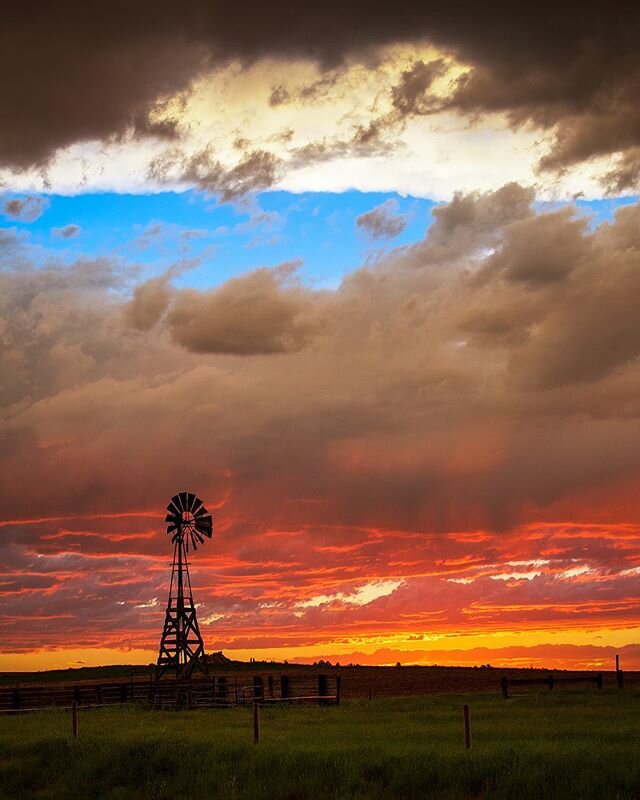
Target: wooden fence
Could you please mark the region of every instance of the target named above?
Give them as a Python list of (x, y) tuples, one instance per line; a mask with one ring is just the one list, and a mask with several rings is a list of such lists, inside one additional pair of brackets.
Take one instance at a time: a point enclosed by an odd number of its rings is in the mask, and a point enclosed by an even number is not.
[(0, 713), (23, 712), (50, 707), (72, 707), (74, 703), (81, 707), (91, 707), (117, 705), (132, 703), (153, 705), (161, 708), (180, 707), (226, 707), (251, 703), (306, 702), (326, 705), (340, 702), (340, 675), (299, 675), (271, 674), (263, 675), (249, 674), (235, 677), (221, 676), (202, 677), (181, 684), (171, 679), (159, 681), (150, 680), (72, 684), (27, 685), (11, 687), (0, 687)]
[(600, 673), (595, 675), (568, 676), (557, 676), (550, 674), (544, 678), (512, 678), (502, 677), (500, 683), (502, 695), (507, 700), (509, 696), (509, 687), (520, 686), (539, 685), (548, 687), (551, 692), (557, 684), (581, 683), (594, 683), (598, 689), (603, 689), (603, 675)]

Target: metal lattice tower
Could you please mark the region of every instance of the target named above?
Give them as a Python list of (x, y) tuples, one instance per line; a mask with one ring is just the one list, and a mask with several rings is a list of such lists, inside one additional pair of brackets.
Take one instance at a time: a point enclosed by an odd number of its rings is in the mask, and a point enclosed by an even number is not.
[(190, 543), (194, 552), (204, 541), (204, 537), (211, 538), (213, 530), (212, 518), (200, 499), (188, 492), (180, 492), (172, 498), (167, 508), (168, 512), (165, 520), (168, 524), (167, 531), (171, 536), (174, 547), (171, 578), (168, 602), (156, 669), (156, 680), (169, 672), (174, 672), (178, 680), (189, 679), (195, 667), (208, 674), (203, 640), (199, 630), (189, 574), (187, 557)]

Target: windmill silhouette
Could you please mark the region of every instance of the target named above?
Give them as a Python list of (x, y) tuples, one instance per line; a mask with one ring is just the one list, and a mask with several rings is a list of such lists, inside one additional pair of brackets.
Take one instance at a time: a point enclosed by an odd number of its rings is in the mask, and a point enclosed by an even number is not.
[(213, 530), (212, 518), (200, 499), (193, 493), (181, 492), (172, 497), (167, 509), (168, 513), (165, 520), (168, 524), (167, 533), (171, 535), (174, 546), (171, 578), (168, 601), (156, 669), (156, 681), (169, 672), (174, 672), (178, 680), (190, 679), (195, 667), (208, 674), (203, 641), (198, 625), (190, 580), (187, 556), (190, 544), (194, 552), (204, 542), (205, 538), (211, 538)]

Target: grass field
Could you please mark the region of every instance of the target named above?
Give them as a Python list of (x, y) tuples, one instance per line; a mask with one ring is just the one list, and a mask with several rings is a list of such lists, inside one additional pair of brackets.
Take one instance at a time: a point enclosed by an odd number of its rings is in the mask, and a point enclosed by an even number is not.
[[(256, 800), (344, 799), (475, 798), (586, 800), (638, 800), (640, 796), (640, 692), (605, 691), (535, 693), (505, 701), (495, 695), (482, 694), (354, 701), (335, 707), (273, 707), (261, 709), (262, 743), (252, 744), (252, 711), (245, 708), (184, 712), (156, 711), (130, 707), (81, 711), (79, 739), (71, 738), (71, 716), (68, 709), (0, 717), (0, 794), (1, 798), (110, 798), (250, 798)], [(462, 707), (465, 702), (471, 706), (473, 745), (469, 752), (464, 747)]]

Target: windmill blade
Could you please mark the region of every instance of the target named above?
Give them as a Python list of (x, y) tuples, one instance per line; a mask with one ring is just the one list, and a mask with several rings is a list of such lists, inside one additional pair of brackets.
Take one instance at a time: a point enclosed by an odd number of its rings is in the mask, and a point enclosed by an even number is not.
[(189, 511), (193, 511), (193, 504), (196, 498), (195, 494), (189, 493), (187, 493), (186, 498), (187, 496), (186, 503), (186, 510)]
[(180, 517), (181, 513), (180, 509), (172, 502), (166, 507), (168, 511), (178, 517)]
[(183, 511), (187, 511), (189, 510), (188, 503), (188, 493), (186, 492), (180, 492), (179, 495), (180, 499), (181, 499)]
[(203, 534), (211, 538), (213, 530), (213, 525), (211, 520), (207, 521), (209, 522), (204, 522), (196, 526), (196, 529)]
[(211, 516), (210, 516), (197, 520), (195, 527), (200, 533), (205, 535), (209, 538), (211, 538), (213, 530), (213, 524)]
[(205, 506), (203, 505), (198, 511), (193, 514), (194, 518), (198, 518), (202, 516), (207, 514), (208, 512)]
[(198, 508), (203, 505), (203, 501), (201, 500), (197, 497), (195, 497), (195, 499), (191, 508), (191, 512), (195, 515), (196, 512)]
[(181, 513), (176, 512), (172, 510), (171, 513), (167, 514), (165, 518), (165, 522), (169, 524), (167, 528), (167, 533), (171, 533), (177, 529), (181, 528), (182, 521), (182, 517)]
[(181, 495), (186, 493), (179, 493), (171, 498), (172, 503), (175, 505), (178, 512), (182, 512), (184, 510), (182, 504), (182, 500)]
[(196, 529), (195, 528), (192, 532), (192, 536), (195, 536), (198, 540), (201, 545), (204, 543), (204, 539), (200, 532)]

